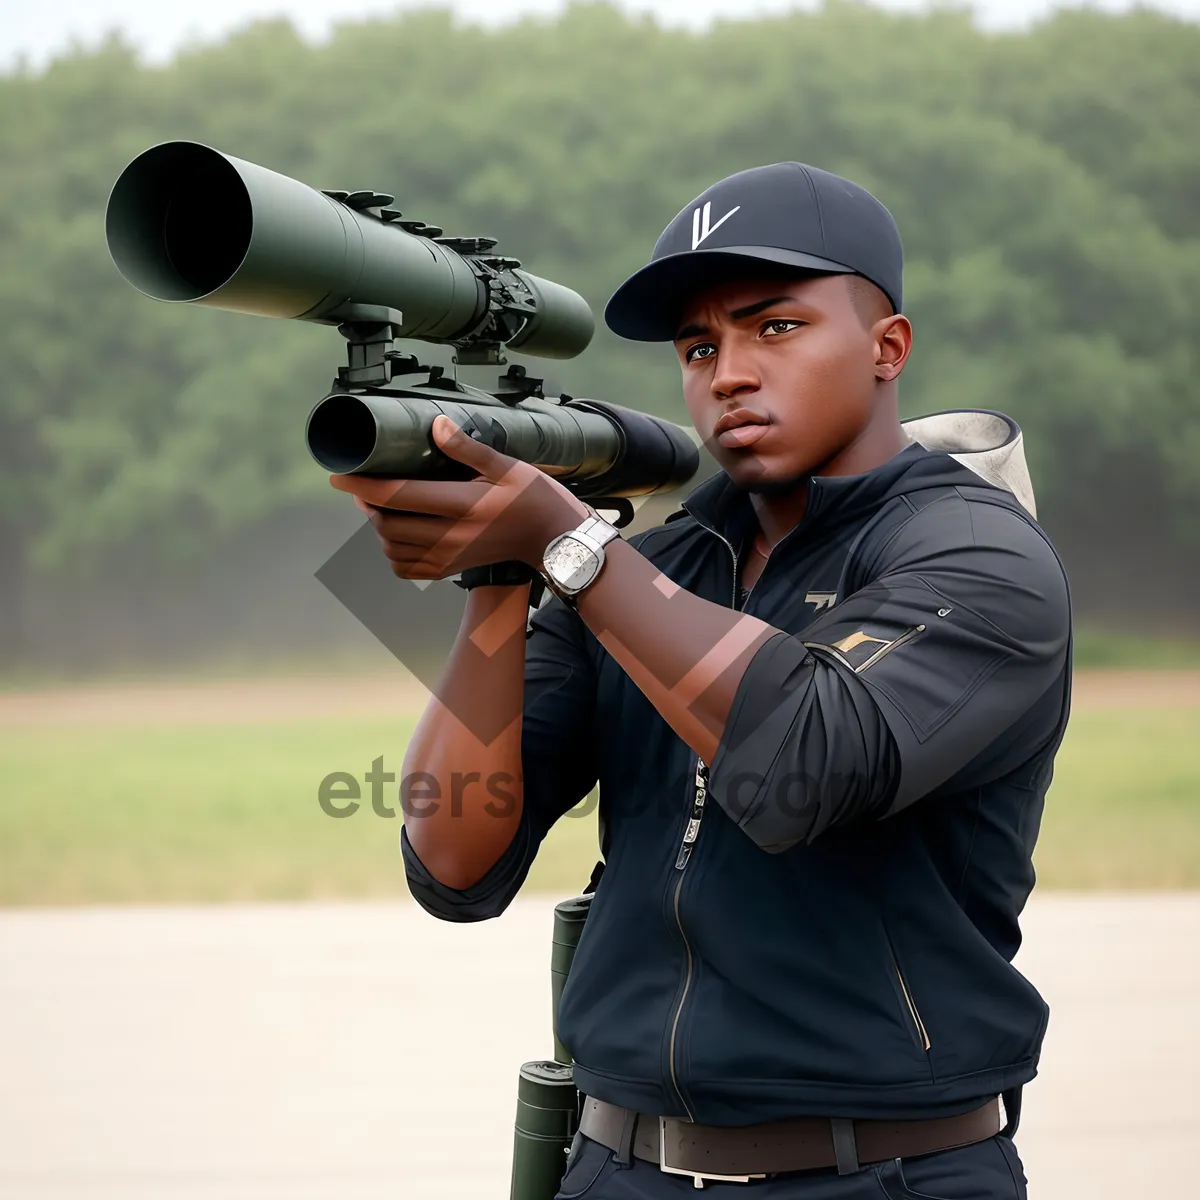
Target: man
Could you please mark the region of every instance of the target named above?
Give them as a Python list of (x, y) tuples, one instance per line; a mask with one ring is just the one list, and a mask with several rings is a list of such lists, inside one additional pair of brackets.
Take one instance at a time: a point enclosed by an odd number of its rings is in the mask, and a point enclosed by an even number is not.
[[(1064, 571), (1034, 519), (1018, 430), (1001, 414), (957, 412), (900, 424), (896, 388), (913, 340), (902, 306), (900, 239), (888, 210), (856, 184), (800, 163), (746, 170), (711, 187), (670, 222), (647, 265), (616, 291), (605, 316), (618, 335), (675, 344), (691, 419), (721, 467), (666, 524), (625, 541), (546, 475), (477, 444), (440, 417), (433, 433), (443, 451), (479, 472), (465, 484), (333, 479), (369, 513), (397, 575), (426, 580), (463, 571), (470, 600), (445, 676), (410, 745), (404, 772), (490, 781), (406, 821), (401, 846), (416, 899), (447, 921), (496, 917), (516, 893), (549, 826), (599, 783), (608, 859), (558, 1012), (586, 1104), (559, 1196), (606, 1200), (682, 1196), (706, 1185), (717, 1195), (769, 1198), (1024, 1197), (1024, 1176), (1012, 1143), (1021, 1086), (1034, 1077), (1048, 1008), (1010, 964), (1020, 940), (1017, 919), (1033, 884), (1032, 851), (1069, 700), (1070, 614)], [(536, 568), (555, 592), (524, 637), (528, 582)]]

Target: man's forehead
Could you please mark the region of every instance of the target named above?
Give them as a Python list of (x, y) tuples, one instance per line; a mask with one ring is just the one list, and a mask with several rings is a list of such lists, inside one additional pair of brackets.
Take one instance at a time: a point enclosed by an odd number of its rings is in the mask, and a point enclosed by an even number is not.
[(772, 297), (793, 297), (799, 300), (816, 299), (841, 277), (829, 274), (791, 273), (770, 277), (736, 278), (715, 283), (695, 292), (685, 300), (679, 315), (679, 324), (683, 325), (700, 314), (713, 309), (724, 312), (736, 310)]

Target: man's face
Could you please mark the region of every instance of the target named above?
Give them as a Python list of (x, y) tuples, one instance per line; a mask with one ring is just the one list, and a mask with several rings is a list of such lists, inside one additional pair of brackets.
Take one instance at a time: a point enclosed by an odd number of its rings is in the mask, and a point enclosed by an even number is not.
[(693, 423), (713, 456), (736, 484), (751, 491), (781, 489), (816, 473), (856, 440), (871, 419), (877, 393), (876, 366), (880, 353), (875, 326), (868, 326), (855, 308), (845, 275), (720, 283), (696, 295), (682, 313), (675, 345), (681, 364), (684, 397)]

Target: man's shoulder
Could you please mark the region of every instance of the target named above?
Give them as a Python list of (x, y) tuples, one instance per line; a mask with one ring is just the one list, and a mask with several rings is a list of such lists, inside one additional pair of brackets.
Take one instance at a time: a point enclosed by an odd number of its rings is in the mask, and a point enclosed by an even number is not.
[(1070, 595), (1065, 569), (1049, 538), (1033, 516), (1008, 493), (986, 484), (965, 484), (904, 497), (897, 521), (889, 522), (882, 539), (866, 549), (862, 581), (890, 575), (911, 574), (954, 595), (1001, 626), (1044, 634), (1052, 628), (1065, 634), (1070, 625)]
[(986, 553), (1030, 559), (1062, 575), (1062, 564), (1047, 533), (1011, 493), (981, 481), (977, 483), (953, 484), (902, 495), (892, 502), (891, 519), (883, 523), (873, 551), (885, 555), (888, 567), (913, 557)]

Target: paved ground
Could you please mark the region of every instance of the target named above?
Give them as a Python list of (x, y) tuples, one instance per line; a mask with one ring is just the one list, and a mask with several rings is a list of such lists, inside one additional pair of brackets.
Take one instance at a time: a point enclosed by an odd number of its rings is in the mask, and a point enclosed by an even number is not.
[[(185, 724), (357, 716), (421, 712), (429, 692), (403, 668), (384, 673), (318, 677), (270, 677), (258, 680), (153, 682), (46, 688), (28, 691), (0, 692), (0, 727), (38, 727)], [(1084, 670), (1075, 674), (1073, 708), (1200, 706), (1200, 671), (1191, 669), (1167, 670)]]
[[(0, 913), (0, 1192), (4, 1200), (241, 1200), (383, 1200), (505, 1200), (517, 1066), (549, 1053), (548, 951), (551, 899), (521, 899), (500, 921), (472, 926), (445, 926), (405, 903), (167, 909), (16, 910)], [(1041, 1078), (1029, 1089), (1020, 1142), (1037, 1200), (1178, 1198), (1196, 1195), (1195, 1152), (1200, 1143), (1200, 895), (1138, 897), (1055, 894), (1030, 905), (1020, 966), (1051, 1001), (1053, 1014)], [(749, 1192), (731, 1185), (704, 1193), (716, 1200), (736, 1200)]]

